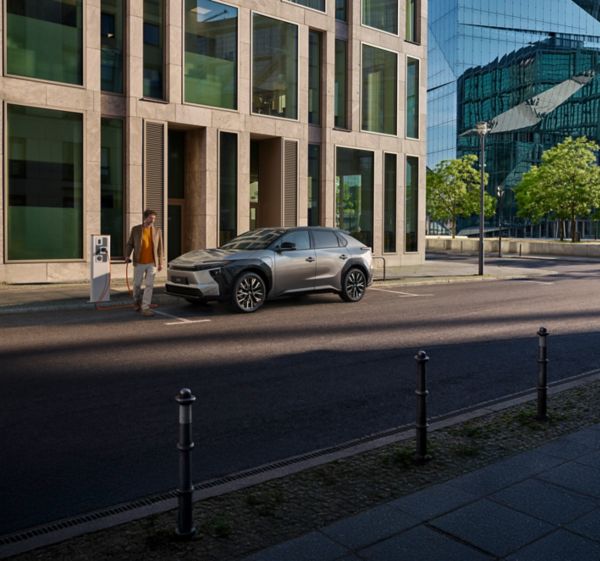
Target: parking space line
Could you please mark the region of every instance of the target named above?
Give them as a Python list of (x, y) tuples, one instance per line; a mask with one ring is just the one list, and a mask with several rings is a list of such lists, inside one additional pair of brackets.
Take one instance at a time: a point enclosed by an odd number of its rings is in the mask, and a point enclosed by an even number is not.
[(173, 322), (166, 322), (165, 325), (180, 325), (200, 323), (206, 322), (210, 322), (212, 320), (208, 319), (190, 320), (189, 319), (180, 317), (164, 312), (158, 310), (154, 310), (155, 313), (163, 316), (178, 320)]
[(369, 290), (372, 290), (386, 292), (395, 294), (399, 295), (403, 297), (414, 297), (429, 296), (433, 296), (433, 294), (429, 293), (422, 294), (418, 294), (406, 292), (390, 290), (386, 289), (370, 287)]

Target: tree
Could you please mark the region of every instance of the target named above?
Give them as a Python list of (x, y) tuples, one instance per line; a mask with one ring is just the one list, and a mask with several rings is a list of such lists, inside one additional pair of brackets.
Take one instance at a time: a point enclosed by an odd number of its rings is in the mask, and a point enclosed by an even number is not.
[(568, 137), (562, 142), (544, 152), (539, 166), (534, 166), (524, 174), (521, 181), (514, 190), (518, 208), (518, 215), (536, 222), (545, 216), (552, 216), (561, 222), (561, 241), (563, 237), (562, 224), (564, 220), (571, 220), (571, 239), (576, 242), (576, 217), (588, 217), (594, 208), (600, 207), (600, 169), (597, 164), (596, 153), (600, 148), (595, 142), (583, 137), (575, 139)]
[[(456, 236), (456, 221), (458, 217), (468, 217), (479, 213), (480, 197), (480, 172), (474, 167), (478, 159), (476, 155), (469, 154), (457, 159), (441, 161), (436, 167), (427, 173), (427, 211), (431, 219), (450, 222), (452, 237)], [(484, 197), (484, 211), (486, 216), (493, 216), (495, 212), (495, 198), (485, 192)], [(484, 173), (484, 184), (487, 185), (488, 174)]]

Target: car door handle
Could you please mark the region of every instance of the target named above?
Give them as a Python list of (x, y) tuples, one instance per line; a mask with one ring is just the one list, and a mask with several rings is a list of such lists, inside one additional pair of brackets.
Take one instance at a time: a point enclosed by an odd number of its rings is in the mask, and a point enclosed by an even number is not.
[(347, 259), (347, 255), (343, 254), (339, 256), (340, 259), (345, 260)]
[(311, 263), (315, 261), (316, 259), (313, 257), (307, 257), (306, 260), (307, 262)]

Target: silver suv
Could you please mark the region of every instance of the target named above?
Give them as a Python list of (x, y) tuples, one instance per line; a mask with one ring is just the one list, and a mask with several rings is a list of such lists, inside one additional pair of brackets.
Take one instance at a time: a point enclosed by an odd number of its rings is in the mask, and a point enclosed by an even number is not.
[(294, 228), (262, 228), (244, 233), (217, 249), (195, 250), (182, 255), (168, 264), (166, 291), (170, 295), (180, 296), (191, 302), (203, 302), (209, 300), (229, 300), (237, 312), (255, 312), (266, 300), (288, 295), (312, 292), (336, 292), (344, 301), (357, 302), (363, 298), (366, 288), (372, 283), (372, 252), (370, 248), (341, 230), (321, 227), (298, 227)]

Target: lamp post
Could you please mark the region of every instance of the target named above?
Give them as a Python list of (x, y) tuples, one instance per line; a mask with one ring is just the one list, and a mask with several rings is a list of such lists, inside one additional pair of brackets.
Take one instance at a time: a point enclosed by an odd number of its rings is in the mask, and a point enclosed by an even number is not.
[(480, 206), (479, 229), (479, 269), (478, 274), (483, 277), (484, 271), (484, 228), (485, 214), (484, 210), (485, 178), (485, 137), (490, 130), (489, 125), (487, 121), (477, 122), (475, 129), (480, 139)]
[(498, 206), (498, 237), (499, 241), (498, 248), (498, 257), (501, 258), (502, 256), (502, 204), (503, 202), (504, 188), (502, 183), (497, 186)]

